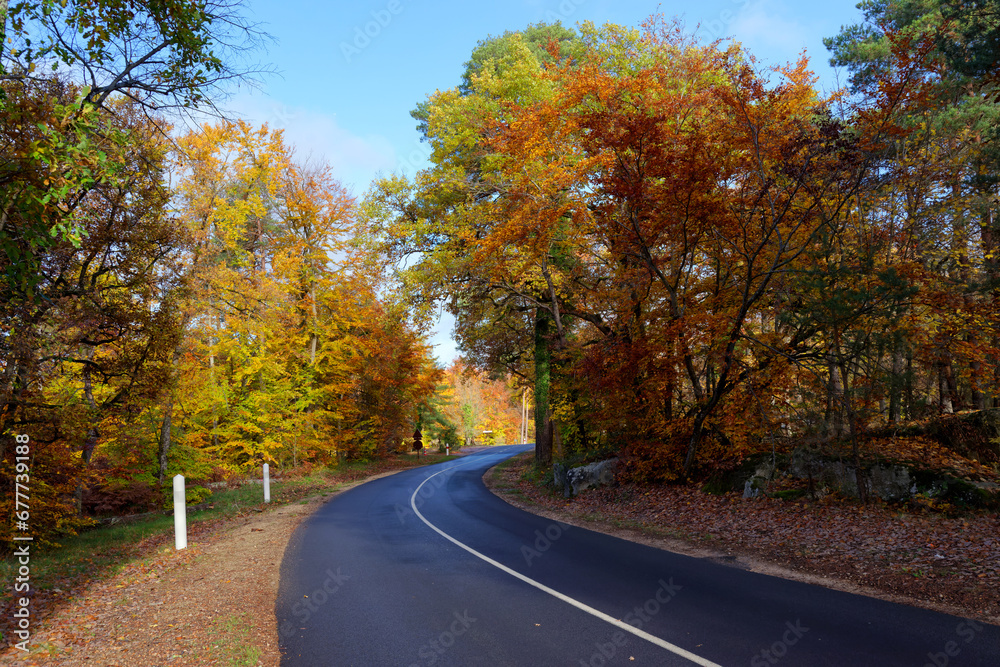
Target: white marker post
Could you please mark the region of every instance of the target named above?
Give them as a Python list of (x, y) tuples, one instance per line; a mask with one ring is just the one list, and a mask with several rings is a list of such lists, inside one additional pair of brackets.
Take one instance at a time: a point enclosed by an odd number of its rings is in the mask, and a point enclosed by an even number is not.
[(450, 454), (450, 444), (446, 445), (446, 456), (449, 456)]
[(265, 504), (270, 502), (269, 469), (269, 464), (265, 463), (263, 466), (263, 480), (264, 500)]
[(175, 521), (175, 546), (177, 550), (183, 549), (187, 547), (186, 523), (186, 510), (185, 481), (183, 475), (178, 474), (173, 479), (174, 523)]

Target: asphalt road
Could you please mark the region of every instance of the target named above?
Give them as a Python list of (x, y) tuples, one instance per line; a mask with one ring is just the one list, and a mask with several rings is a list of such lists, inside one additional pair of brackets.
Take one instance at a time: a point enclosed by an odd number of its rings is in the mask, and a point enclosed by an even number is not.
[(489, 467), (526, 447), (510, 446), (375, 480), (337, 496), (299, 526), (285, 554), (276, 609), (283, 665), (379, 666), (384, 665), (610, 665), (889, 666), (1000, 666), (1000, 627), (745, 571), (707, 560), (670, 553), (553, 521), (518, 510), (489, 493), (480, 478)]

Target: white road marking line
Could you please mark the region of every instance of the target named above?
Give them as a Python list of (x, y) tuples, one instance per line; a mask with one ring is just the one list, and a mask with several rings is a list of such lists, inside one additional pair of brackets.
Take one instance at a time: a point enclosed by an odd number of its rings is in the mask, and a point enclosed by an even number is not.
[(421, 488), (432, 478), (461, 466), (463, 463), (442, 470), (426, 478), (417, 488), (411, 497), (411, 506), (415, 513), (423, 522), (440, 535), (454, 544), (503, 571), (550, 595), (638, 637), (650, 642), (703, 667), (721, 667), (721, 666), (675, 645), (602, 612), (542, 584), (494, 560), (459, 541), (428, 521), (420, 512), (416, 505), (415, 500)]

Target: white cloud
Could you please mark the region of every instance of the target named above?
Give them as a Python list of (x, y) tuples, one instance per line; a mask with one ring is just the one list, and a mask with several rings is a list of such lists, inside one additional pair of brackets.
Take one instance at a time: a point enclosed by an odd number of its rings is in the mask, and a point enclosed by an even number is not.
[(295, 147), (296, 157), (304, 162), (328, 164), (335, 176), (359, 197), (379, 171), (391, 171), (397, 165), (396, 152), (388, 139), (380, 135), (357, 135), (338, 125), (335, 116), (301, 108), (291, 107), (266, 96), (240, 95), (226, 103), (227, 108), (245, 120), (258, 124), (267, 123), (269, 127), (283, 129), (286, 143)]

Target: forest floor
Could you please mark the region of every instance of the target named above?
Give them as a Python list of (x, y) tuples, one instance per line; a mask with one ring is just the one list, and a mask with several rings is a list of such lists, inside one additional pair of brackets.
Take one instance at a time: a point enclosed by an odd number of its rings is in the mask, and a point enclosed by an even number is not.
[(135, 666), (160, 665), (279, 665), (280, 657), (274, 611), (282, 559), (287, 544), (298, 523), (332, 497), (359, 484), (416, 465), (440, 462), (446, 457), (433, 455), (424, 457), (407, 456), (328, 476), (321, 482), (272, 487), (272, 504), (254, 504), (232, 515), (188, 524), (188, 548), (178, 551), (174, 548), (172, 527), (127, 547), (115, 567), (45, 585), (32, 596), (32, 631), (27, 653), (14, 647), (8, 623), (12, 618), (12, 602), (3, 599), (2, 629), (6, 642), (0, 653), (0, 665)]
[(664, 549), (710, 559), (736, 567), (948, 613), (1000, 625), (1000, 514), (981, 511), (952, 515), (880, 503), (867, 505), (832, 496), (820, 501), (793, 501), (764, 497), (745, 500), (740, 493), (713, 495), (687, 485), (638, 486), (630, 484), (590, 489), (569, 500), (535, 475), (532, 454), (526, 453), (494, 468), (484, 479), (493, 492), (515, 506), (544, 516)]

